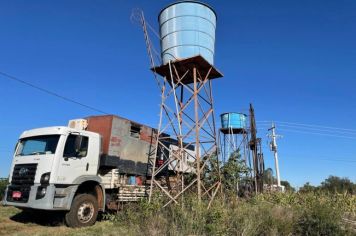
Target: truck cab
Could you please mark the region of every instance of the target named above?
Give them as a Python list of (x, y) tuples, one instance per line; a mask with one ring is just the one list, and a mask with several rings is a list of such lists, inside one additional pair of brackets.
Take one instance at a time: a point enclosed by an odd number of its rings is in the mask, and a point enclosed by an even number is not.
[[(3, 204), (20, 208), (26, 208), (46, 210), (61, 210), (68, 211), (66, 215), (66, 221), (68, 225), (74, 227), (90, 225), (95, 222), (98, 211), (104, 209), (104, 202), (105, 192), (101, 183), (101, 179), (98, 175), (99, 159), (101, 152), (101, 137), (98, 133), (66, 127), (48, 127), (26, 131), (22, 133), (16, 146), (9, 177), (9, 184), (7, 187)], [(75, 204), (76, 209), (73, 209), (73, 204)]]

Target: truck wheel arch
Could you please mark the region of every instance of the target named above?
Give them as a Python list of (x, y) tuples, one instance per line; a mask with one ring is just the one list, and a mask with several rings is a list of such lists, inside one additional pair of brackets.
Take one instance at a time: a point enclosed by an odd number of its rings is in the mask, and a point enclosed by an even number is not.
[(97, 198), (99, 209), (99, 211), (104, 211), (105, 209), (105, 190), (104, 186), (100, 184), (101, 180), (100, 177), (96, 176), (91, 176), (85, 177), (87, 176), (82, 176), (77, 179), (73, 183), (77, 185), (77, 188), (75, 192), (71, 198), (71, 202), (72, 202), (75, 196), (82, 193), (87, 193), (92, 194)]

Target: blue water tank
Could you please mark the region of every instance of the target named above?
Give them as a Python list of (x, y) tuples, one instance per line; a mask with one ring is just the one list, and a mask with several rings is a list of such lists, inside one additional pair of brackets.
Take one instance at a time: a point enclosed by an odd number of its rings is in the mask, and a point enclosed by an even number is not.
[(136, 177), (134, 176), (129, 176), (129, 182), (128, 180), (129, 184), (130, 185), (135, 185), (136, 183)]
[(226, 128), (233, 129), (245, 129), (246, 127), (247, 115), (246, 115), (242, 113), (231, 112), (229, 113), (224, 113), (220, 115), (221, 119), (221, 124), (223, 129), (228, 129)]
[(204, 3), (191, 1), (182, 1), (169, 5), (160, 12), (159, 17), (161, 43), (162, 63), (165, 64), (170, 60), (174, 61), (178, 59), (187, 58), (200, 55), (211, 64), (213, 65), (214, 61), (215, 34), (216, 24), (216, 15), (213, 9)]

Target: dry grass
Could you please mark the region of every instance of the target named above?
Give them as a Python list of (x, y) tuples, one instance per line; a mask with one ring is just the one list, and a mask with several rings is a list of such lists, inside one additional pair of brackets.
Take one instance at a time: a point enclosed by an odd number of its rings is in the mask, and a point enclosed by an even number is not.
[(49, 235), (53, 236), (76, 235), (129, 235), (128, 231), (123, 228), (125, 227), (116, 227), (113, 223), (109, 221), (105, 221), (97, 222), (94, 226), (86, 228), (76, 229), (69, 228), (59, 221), (53, 223), (53, 216), (48, 215), (36, 216), (28, 214), (24, 214), (19, 210), (15, 208), (11, 207), (6, 207), (0, 206), (0, 235), (16, 235), (20, 236)]

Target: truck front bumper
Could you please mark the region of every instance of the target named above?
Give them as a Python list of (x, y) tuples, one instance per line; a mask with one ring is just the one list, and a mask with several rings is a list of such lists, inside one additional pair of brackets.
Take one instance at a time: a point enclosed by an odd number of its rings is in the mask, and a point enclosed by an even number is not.
[[(47, 210), (70, 210), (71, 201), (74, 195), (77, 186), (70, 186), (63, 188), (56, 188), (55, 184), (50, 184), (46, 186), (43, 186), (39, 184), (34, 184), (33, 186), (27, 187), (29, 189), (23, 190), (26, 188), (19, 186), (9, 185), (6, 190), (5, 195), (3, 202), (3, 205), (8, 206), (14, 206), (20, 208), (27, 208)], [(13, 198), (13, 191), (23, 191), (21, 198)], [(40, 193), (43, 188), (45, 188), (45, 194), (42, 196)]]

